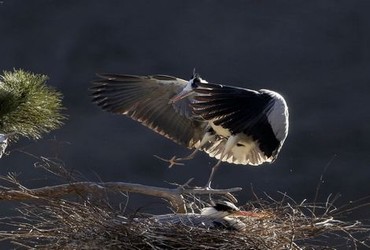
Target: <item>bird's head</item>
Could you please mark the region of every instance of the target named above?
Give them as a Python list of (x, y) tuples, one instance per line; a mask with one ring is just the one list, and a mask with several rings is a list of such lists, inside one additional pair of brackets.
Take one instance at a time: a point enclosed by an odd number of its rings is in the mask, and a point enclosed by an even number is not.
[(229, 216), (236, 217), (250, 216), (249, 212), (245, 211), (242, 211), (238, 208), (232, 203), (225, 201), (218, 201), (212, 206), (203, 208), (201, 211), (201, 215), (208, 216), (213, 218), (217, 218), (219, 219), (224, 218)]
[(203, 80), (198, 73), (195, 72), (195, 70), (194, 68), (193, 74), (191, 78), (188, 82), (186, 86), (182, 89), (182, 91), (170, 99), (169, 103), (174, 103), (192, 95), (193, 94), (195, 89), (198, 88), (198, 84), (201, 83), (207, 83), (207, 81)]

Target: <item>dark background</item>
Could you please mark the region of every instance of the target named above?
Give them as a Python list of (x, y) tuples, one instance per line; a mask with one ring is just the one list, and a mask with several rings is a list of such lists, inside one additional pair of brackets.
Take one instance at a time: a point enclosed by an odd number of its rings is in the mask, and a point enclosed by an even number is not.
[[(68, 169), (78, 170), (88, 180), (121, 181), (168, 187), (168, 182), (183, 183), (191, 177), (195, 178), (194, 185), (205, 185), (211, 167), (216, 161), (202, 153), (184, 166), (168, 169), (166, 164), (154, 158), (154, 154), (166, 157), (187, 155), (190, 151), (177, 145), (126, 117), (106, 113), (91, 103), (88, 89), (97, 72), (110, 72), (134, 74), (167, 74), (189, 79), (194, 67), (207, 81), (257, 89), (266, 88), (278, 91), (285, 97), (290, 109), (290, 128), (289, 135), (276, 162), (257, 168), (224, 163), (216, 174), (213, 185), (217, 188), (240, 186), (245, 189), (238, 196), (241, 205), (251, 198), (251, 183), (258, 194), (265, 192), (274, 196), (278, 191), (285, 192), (299, 202), (304, 199), (312, 201), (321, 175), (324, 173), (319, 199), (323, 202), (330, 193), (343, 195), (337, 203), (345, 203), (369, 195), (370, 161), (370, 110), (368, 106), (370, 93), (370, 1), (262, 1), (258, 0), (222, 1), (209, 0), (195, 1), (151, 1), (45, 0), (31, 1), (5, 0), (0, 2), (0, 70), (22, 69), (50, 76), (48, 83), (62, 92), (68, 118), (64, 126), (36, 142), (23, 140), (8, 147), (12, 154), (0, 160), (0, 174), (11, 172), (21, 173), (19, 178), (29, 187), (37, 187), (58, 182), (33, 166), (34, 159), (18, 149), (40, 156), (58, 156)], [(133, 201), (131, 205), (148, 205), (148, 201)], [(367, 210), (358, 215), (368, 217)], [(3, 204), (0, 209), (9, 208)]]

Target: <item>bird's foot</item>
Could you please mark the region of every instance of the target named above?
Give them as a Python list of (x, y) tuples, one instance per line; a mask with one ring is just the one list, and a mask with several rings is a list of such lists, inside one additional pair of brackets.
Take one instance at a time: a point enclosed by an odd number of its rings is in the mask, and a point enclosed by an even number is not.
[(158, 156), (156, 155), (153, 156), (163, 161), (170, 163), (169, 168), (171, 168), (175, 165), (186, 165), (183, 163), (177, 162), (183, 159), (182, 158), (178, 158), (175, 156), (174, 156), (170, 159), (166, 159)]
[(213, 188), (211, 186), (211, 182), (208, 182), (204, 188), (207, 190), (212, 190)]

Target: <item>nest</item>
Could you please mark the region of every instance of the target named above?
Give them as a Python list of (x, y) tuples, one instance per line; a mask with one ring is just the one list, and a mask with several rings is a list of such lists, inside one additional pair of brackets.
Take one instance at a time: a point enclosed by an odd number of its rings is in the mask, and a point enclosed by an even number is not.
[[(247, 204), (248, 209), (261, 216), (244, 219), (247, 228), (243, 231), (233, 231), (222, 229), (209, 229), (178, 224), (162, 223), (152, 219), (148, 214), (133, 213), (128, 214), (123, 210), (115, 209), (103, 200), (92, 202), (85, 198), (78, 201), (71, 201), (63, 199), (48, 199), (40, 198), (37, 202), (25, 203), (18, 209), (19, 216), (1, 219), (1, 224), (8, 226), (9, 230), (0, 232), (0, 239), (8, 241), (15, 245), (27, 248), (64, 249), (110, 249), (114, 248), (131, 249), (317, 249), (326, 247), (334, 243), (332, 250), (339, 246), (368, 246), (370, 227), (359, 222), (347, 222), (336, 219), (328, 214), (320, 216), (307, 215), (307, 211), (312, 212), (312, 206), (308, 204), (293, 204), (258, 200)], [(321, 207), (315, 204), (316, 212)], [(192, 199), (188, 204), (194, 204)], [(198, 203), (202, 202), (197, 198)]]
[[(366, 199), (338, 208), (333, 205), (337, 198), (329, 196), (325, 202), (321, 203), (296, 202), (285, 194), (279, 194), (279, 200), (265, 194), (263, 198), (257, 197), (240, 208), (252, 212), (254, 216), (242, 218), (242, 222), (246, 225), (243, 231), (229, 230), (222, 228), (207, 228), (185, 224), (154, 220), (152, 214), (146, 214), (128, 209), (129, 195), (133, 192), (148, 194), (169, 201), (170, 209), (178, 211), (169, 214), (180, 213), (178, 197), (181, 197), (187, 212), (196, 213), (209, 204), (209, 190), (187, 188), (183, 185), (173, 189), (143, 186), (138, 184), (78, 182), (58, 163), (44, 158), (42, 165), (48, 172), (66, 177), (70, 182), (62, 185), (31, 189), (24, 187), (13, 174), (2, 178), (4, 184), (0, 186), (0, 200), (19, 201), (17, 208), (18, 216), (0, 218), (0, 224), (3, 229), (0, 233), (0, 241), (9, 243), (16, 247), (48, 249), (202, 249), (325, 249), (369, 247), (370, 239), (370, 226), (364, 222), (346, 220), (345, 213), (370, 205)], [(213, 199), (225, 199), (230, 196), (219, 190), (211, 194)]]

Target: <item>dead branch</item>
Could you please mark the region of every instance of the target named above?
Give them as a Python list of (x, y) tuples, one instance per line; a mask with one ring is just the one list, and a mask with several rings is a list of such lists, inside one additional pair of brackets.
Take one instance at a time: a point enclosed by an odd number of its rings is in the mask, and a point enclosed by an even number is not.
[(117, 182), (76, 182), (71, 183), (32, 189), (25, 189), (23, 186), (22, 190), (12, 190), (3, 188), (0, 192), (0, 200), (15, 201), (22, 201), (34, 199), (45, 199), (56, 198), (68, 195), (75, 194), (81, 195), (84, 194), (94, 194), (104, 192), (122, 192), (137, 193), (162, 198), (168, 201), (177, 213), (186, 213), (186, 203), (183, 197), (184, 194), (212, 194), (225, 195), (230, 197), (232, 192), (242, 191), (241, 188), (218, 189), (196, 188), (190, 188), (182, 186), (175, 188), (164, 188), (133, 183)]

